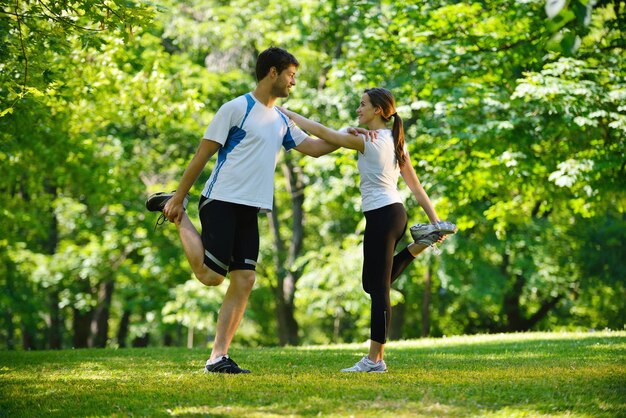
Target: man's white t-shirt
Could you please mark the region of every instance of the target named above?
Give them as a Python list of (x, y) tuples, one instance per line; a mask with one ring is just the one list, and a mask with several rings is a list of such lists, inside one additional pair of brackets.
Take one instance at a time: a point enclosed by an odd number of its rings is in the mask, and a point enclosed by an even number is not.
[(281, 146), (288, 150), (300, 144), (307, 136), (300, 128), (274, 107), (268, 107), (258, 101), (251, 92), (224, 104), (218, 111), (206, 130), (203, 138), (217, 142), (222, 145), (218, 152), (217, 161), (210, 177), (205, 184), (202, 195), (211, 200), (218, 200), (250, 206), (270, 211), (273, 203), (274, 173)]
[(362, 211), (367, 211), (380, 208), (395, 203), (403, 203), (397, 188), (397, 184), (400, 170), (395, 154), (395, 149), (394, 142), (391, 130), (388, 129), (378, 130), (378, 137), (372, 141), (364, 141), (364, 153), (358, 152), (358, 167), (360, 174), (360, 187), (362, 199)]

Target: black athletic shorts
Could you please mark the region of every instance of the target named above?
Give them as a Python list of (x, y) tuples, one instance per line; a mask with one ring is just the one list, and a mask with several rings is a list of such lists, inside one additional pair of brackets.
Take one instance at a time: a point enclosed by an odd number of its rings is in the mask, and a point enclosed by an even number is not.
[(225, 276), (228, 271), (239, 270), (255, 270), (259, 251), (258, 208), (216, 200), (209, 200), (202, 195), (199, 204), (199, 213), (202, 229), (201, 236), (205, 252), (204, 257), (204, 263), (213, 270)]

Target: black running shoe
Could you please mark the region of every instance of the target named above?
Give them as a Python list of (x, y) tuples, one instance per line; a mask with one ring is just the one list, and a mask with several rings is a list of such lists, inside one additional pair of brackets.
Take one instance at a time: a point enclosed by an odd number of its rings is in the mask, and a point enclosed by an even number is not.
[[(152, 212), (162, 212), (162, 211), (166, 203), (175, 193), (175, 191), (171, 192), (161, 192), (153, 194), (149, 196), (145, 203), (148, 210)], [(165, 214), (161, 213), (155, 224), (155, 231), (158, 226), (164, 224), (166, 220)], [(189, 200), (189, 194), (187, 194), (183, 201), (183, 207), (185, 211)]]
[(207, 364), (205, 367), (205, 373), (216, 373), (239, 374), (244, 374), (251, 373), (250, 370), (240, 368), (230, 357), (223, 356), (219, 361), (211, 365)]
[[(155, 212), (161, 212), (167, 202), (175, 193), (175, 191), (171, 192), (161, 192), (150, 195), (146, 201), (146, 207), (148, 211)], [(189, 198), (189, 194), (187, 194), (184, 199), (183, 204), (184, 209), (186, 210)]]

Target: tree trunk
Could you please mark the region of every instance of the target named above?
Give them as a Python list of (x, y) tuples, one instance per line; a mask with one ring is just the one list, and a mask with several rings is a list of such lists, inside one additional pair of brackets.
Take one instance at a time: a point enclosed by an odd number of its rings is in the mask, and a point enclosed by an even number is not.
[(299, 345), (299, 327), (295, 318), (295, 311), (294, 300), (297, 282), (302, 271), (291, 269), (301, 252), (304, 235), (304, 215), (303, 211), (304, 195), (304, 186), (300, 169), (297, 164), (294, 164), (290, 155), (286, 153), (283, 167), (283, 172), (288, 181), (288, 190), (291, 195), (292, 211), (291, 238), (289, 249), (285, 252), (285, 245), (280, 233), (278, 214), (278, 207), (274, 203), (274, 209), (269, 217), (271, 229), (274, 237), (275, 249), (274, 260), (277, 278), (277, 284), (273, 291), (276, 298), (276, 312), (280, 345)]
[[(504, 329), (507, 332), (518, 332), (529, 331), (555, 307), (565, 295), (559, 295), (550, 298), (542, 302), (540, 307), (531, 317), (526, 317), (522, 311), (520, 300), (526, 280), (522, 274), (515, 274), (513, 284), (509, 290), (505, 293), (503, 303), (503, 311), (507, 320)], [(506, 276), (508, 275), (508, 268), (510, 261), (509, 256), (506, 252), (503, 257), (503, 263), (501, 269), (502, 273)]]
[(14, 340), (15, 336), (15, 328), (13, 320), (13, 314), (10, 309), (5, 312), (5, 320), (7, 324), (7, 336), (6, 345), (8, 350), (15, 350), (15, 344)]
[(279, 287), (275, 292), (277, 304), (276, 306), (278, 323), (279, 341), (280, 345), (295, 345), (299, 344), (298, 330), (299, 328), (296, 320), (295, 319), (295, 307), (293, 301), (293, 294), (289, 299), (285, 297), (285, 292), (281, 292)]
[(509, 290), (504, 294), (504, 305), (503, 310), (507, 319), (506, 328), (506, 332), (512, 332), (525, 331), (526, 329), (525, 321), (522, 314), (521, 309), (520, 297), (526, 280), (522, 274), (516, 274), (514, 277), (513, 284)]
[(188, 327), (187, 334), (187, 348), (189, 349), (193, 348), (194, 340), (194, 326), (192, 325)]
[[(72, 308), (72, 331), (73, 329), (72, 344), (72, 348), (89, 348), (91, 331), (91, 322), (93, 318), (94, 309), (89, 305), (88, 310), (81, 310), (76, 308)], [(84, 294), (84, 297), (92, 296), (94, 291), (88, 279), (76, 278), (76, 295)]]
[(564, 295), (558, 295), (543, 302), (539, 309), (526, 321), (527, 329), (525, 330), (529, 330), (532, 328), (542, 319), (548, 314), (550, 310), (551, 310), (563, 299)]
[[(503, 304), (502, 310), (506, 319), (504, 327), (504, 332), (514, 332), (523, 330), (522, 317), (520, 302), (521, 293), (523, 289), (525, 282), (524, 276), (520, 274), (515, 274), (512, 286), (504, 293)], [(510, 277), (509, 269), (510, 261), (510, 253), (506, 247), (502, 256), (501, 273), (503, 277)]]
[(150, 334), (149, 333), (145, 333), (144, 335), (134, 338), (132, 342), (132, 347), (139, 347), (143, 348), (148, 346), (150, 338)]
[(110, 314), (110, 308), (114, 284), (115, 283), (111, 280), (100, 283), (99, 287), (98, 304), (95, 310), (93, 319), (91, 325), (92, 340), (90, 345), (93, 347), (105, 348), (108, 338), (108, 322)]
[(430, 307), (432, 286), (433, 264), (434, 262), (431, 256), (428, 262), (427, 269), (425, 275), (425, 279), (421, 310), (422, 315), (421, 322), (421, 337), (424, 338), (430, 336)]
[(274, 237), (275, 248), (274, 257), (274, 261), (277, 279), (277, 286), (272, 288), (275, 298), (276, 305), (275, 310), (277, 320), (279, 343), (281, 346), (298, 344), (298, 325), (294, 315), (295, 311), (293, 303), (295, 290), (295, 283), (293, 277), (285, 266), (287, 265), (284, 259), (284, 244), (279, 234), (278, 207), (274, 203), (274, 208), (269, 217), (271, 229)]
[(169, 328), (165, 330), (163, 337), (163, 345), (166, 347), (170, 347), (175, 345), (174, 337), (173, 335), (173, 331)]
[[(48, 324), (48, 345), (50, 349), (61, 349), (62, 341), (62, 325), (61, 312), (59, 308), (59, 284), (55, 283), (48, 291), (49, 313)], [(58, 222), (53, 210), (50, 209), (52, 216), (50, 222), (48, 236), (45, 242), (44, 247), (45, 253), (51, 256), (55, 254), (58, 246)], [(50, 196), (51, 202), (58, 196), (58, 192), (56, 186), (44, 180), (46, 184), (45, 189)]]
[(131, 314), (129, 310), (124, 310), (119, 326), (117, 336), (117, 340), (119, 348), (123, 348), (127, 347), (126, 340), (129, 332), (130, 316)]
[(25, 351), (37, 349), (36, 345), (34, 334), (31, 330), (29, 325), (22, 320), (21, 326), (22, 342), (22, 346)]
[(49, 315), (49, 336), (48, 343), (50, 349), (61, 349), (62, 347), (61, 322), (62, 324), (59, 306), (59, 292), (56, 287), (48, 293), (50, 310)]
[(6, 277), (6, 296), (11, 303), (7, 307), (5, 314), (5, 320), (7, 324), (7, 341), (6, 345), (8, 350), (14, 350), (16, 346), (15, 337), (15, 328), (13, 307), (16, 299), (14, 285), (14, 278), (15, 266), (13, 262), (5, 259)]
[(89, 340), (91, 327), (92, 315), (93, 311), (91, 310), (85, 312), (78, 310), (80, 309), (73, 308), (73, 348), (85, 348), (89, 347)]

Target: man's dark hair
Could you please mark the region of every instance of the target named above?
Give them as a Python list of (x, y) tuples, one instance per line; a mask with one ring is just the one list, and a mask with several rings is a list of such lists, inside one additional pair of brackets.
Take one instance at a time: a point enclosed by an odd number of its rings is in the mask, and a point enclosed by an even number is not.
[(256, 73), (257, 81), (262, 80), (268, 73), (271, 67), (275, 67), (278, 73), (280, 73), (291, 65), (298, 67), (299, 63), (295, 57), (284, 49), (276, 47), (270, 47), (264, 51), (258, 56), (256, 64)]

